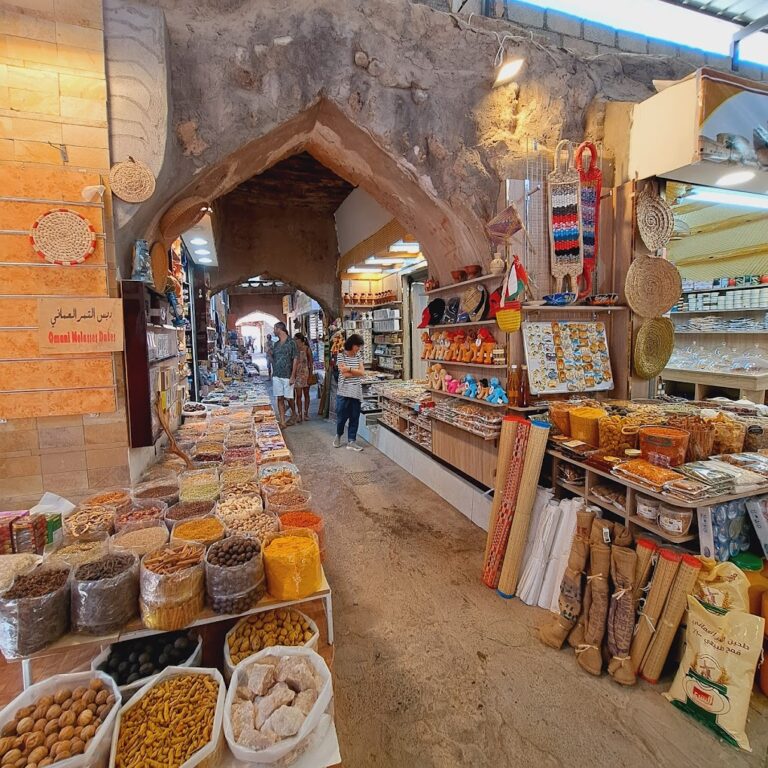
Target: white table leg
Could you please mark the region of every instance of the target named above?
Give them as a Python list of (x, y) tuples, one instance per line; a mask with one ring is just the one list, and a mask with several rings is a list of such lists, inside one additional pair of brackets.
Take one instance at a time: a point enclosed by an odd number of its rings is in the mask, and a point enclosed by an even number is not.
[(332, 595), (330, 592), (323, 598), (325, 605), (326, 619), (327, 623), (328, 639), (329, 645), (334, 645), (334, 639), (333, 613), (332, 608)]
[(31, 659), (24, 659), (21, 661), (22, 673), (22, 679), (23, 689), (25, 690), (32, 685), (32, 674)]

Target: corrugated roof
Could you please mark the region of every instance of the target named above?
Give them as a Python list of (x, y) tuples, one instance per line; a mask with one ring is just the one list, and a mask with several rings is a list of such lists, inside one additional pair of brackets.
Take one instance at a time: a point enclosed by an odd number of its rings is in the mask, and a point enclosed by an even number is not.
[(665, 2), (707, 14), (745, 26), (758, 19), (768, 14), (768, 0), (665, 0)]

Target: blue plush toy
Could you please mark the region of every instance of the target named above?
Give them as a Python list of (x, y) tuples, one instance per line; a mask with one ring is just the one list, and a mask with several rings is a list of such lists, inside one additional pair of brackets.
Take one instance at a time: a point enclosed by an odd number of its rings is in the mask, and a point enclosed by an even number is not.
[(467, 374), (464, 378), (465, 388), (464, 392), (464, 396), (471, 398), (476, 398), (478, 393), (477, 384), (473, 375)]
[(504, 390), (501, 386), (498, 378), (494, 377), (490, 381), (490, 391), (486, 399), (488, 402), (498, 404), (508, 404), (508, 398)]

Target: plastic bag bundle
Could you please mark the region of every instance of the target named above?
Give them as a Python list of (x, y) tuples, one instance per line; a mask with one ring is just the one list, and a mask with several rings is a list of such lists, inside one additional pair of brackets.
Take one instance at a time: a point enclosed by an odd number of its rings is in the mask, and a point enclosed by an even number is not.
[(68, 630), (70, 603), (69, 566), (63, 563), (47, 565), (43, 564), (31, 571), (16, 576), (11, 587), (0, 596), (0, 649), (7, 659), (28, 655), (40, 650), (61, 637)]
[(138, 582), (139, 560), (134, 554), (125, 552), (107, 555), (95, 561), (81, 565), (74, 571), (71, 586), (71, 605), (72, 627), (74, 631), (95, 634), (104, 634), (115, 631), (126, 625), (138, 613)]
[[(243, 613), (258, 603), (266, 592), (265, 576), (261, 545), (258, 539), (234, 536), (210, 546), (205, 559), (206, 591), (207, 601), (216, 613)], [(233, 565), (220, 565), (214, 564), (228, 556), (224, 552), (244, 544), (256, 550), (256, 554), (245, 562)], [(240, 559), (235, 555), (234, 560)]]
[(738, 610), (721, 613), (715, 609), (709, 610), (696, 598), (689, 595), (685, 652), (671, 688), (664, 696), (680, 709), (694, 717), (730, 744), (751, 752), (745, 729), (754, 677), (763, 644), (764, 619)]
[(267, 539), (264, 549), (264, 563), (268, 591), (273, 597), (283, 600), (301, 599), (319, 590), (322, 583), (322, 572), (319, 545), (316, 534), (306, 529), (298, 529), (289, 532), (274, 534)]

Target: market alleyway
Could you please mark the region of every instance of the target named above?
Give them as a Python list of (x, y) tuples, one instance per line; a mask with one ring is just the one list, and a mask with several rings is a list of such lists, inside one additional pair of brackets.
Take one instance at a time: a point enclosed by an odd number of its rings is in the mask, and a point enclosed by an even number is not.
[(451, 506), (372, 447), (360, 454), (331, 447), (333, 430), (329, 422), (316, 419), (285, 431), (317, 510), (326, 517), (328, 579), (334, 591), (336, 720), (345, 767), (388, 766), (400, 768), (515, 767), (687, 766), (764, 767), (768, 750), (768, 701), (753, 695), (748, 730), (754, 753), (748, 754), (721, 743), (666, 702), (661, 695), (668, 682), (656, 687), (641, 683), (637, 689), (625, 690), (606, 677), (595, 679), (578, 668), (571, 649), (557, 652), (540, 645), (534, 630), (545, 614), (516, 600), (504, 601), (481, 584), (479, 577), (485, 535)]

